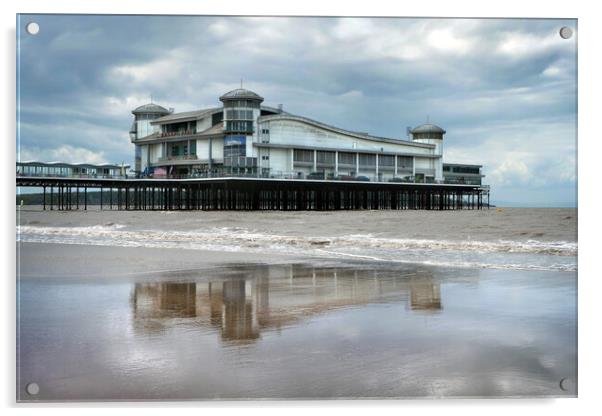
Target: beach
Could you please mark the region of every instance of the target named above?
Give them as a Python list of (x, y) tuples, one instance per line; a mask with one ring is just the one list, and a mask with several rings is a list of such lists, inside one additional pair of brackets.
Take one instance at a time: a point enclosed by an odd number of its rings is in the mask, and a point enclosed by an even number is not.
[[(18, 271), (18, 400), (140, 400), (461, 397), (575, 397), (577, 393), (577, 210), (512, 208), (472, 211), (238, 212), (191, 212), (43, 211), (25, 208), (17, 213)], [(34, 397), (24, 390), (33, 381), (41, 387)]]

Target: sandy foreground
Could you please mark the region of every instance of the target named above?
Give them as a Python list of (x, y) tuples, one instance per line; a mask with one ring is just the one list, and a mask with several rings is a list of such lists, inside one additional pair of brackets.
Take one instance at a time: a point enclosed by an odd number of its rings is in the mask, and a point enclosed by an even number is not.
[(166, 249), (158, 248), (97, 246), (68, 244), (18, 243), (17, 250), (18, 275), (22, 278), (35, 278), (58, 277), (66, 279), (84, 280), (101, 278), (105, 280), (114, 278), (121, 279), (136, 275), (138, 279), (145, 273), (153, 273), (163, 271), (206, 269), (234, 264), (257, 263), (285, 264), (304, 260), (290, 256), (270, 254), (269, 259), (262, 259), (253, 253)]
[[(478, 267), (456, 268), (343, 258), (315, 257), (316, 250), (296, 244), (293, 254), (270, 251), (270, 244), (245, 253), (251, 241), (240, 247), (223, 246), (222, 250), (121, 246), (122, 230), (130, 230), (141, 238), (174, 239), (178, 231), (195, 231), (194, 238), (212, 239), (212, 232), (226, 229), (228, 236), (251, 231), (267, 235), (306, 236), (337, 236), (355, 234), (383, 237), (446, 240), (576, 241), (576, 210), (515, 209), (499, 211), (425, 212), (131, 212), (89, 211), (69, 212), (24, 210), (17, 213), (18, 224), (32, 229), (64, 227), (92, 227), (113, 229), (110, 245), (96, 245), (68, 229), (64, 234), (77, 244), (17, 241), (19, 329), (17, 395), (19, 401), (104, 400), (191, 400), (289, 398), (512, 397), (574, 397), (576, 393), (576, 272), (499, 270)], [(487, 261), (514, 262), (515, 255), (524, 262), (571, 260), (572, 256), (485, 253), (480, 256)], [(29, 395), (25, 387), (33, 381), (41, 387), (38, 396)], [(450, 250), (429, 250), (424, 256), (430, 258)], [(474, 255), (469, 249), (461, 257)]]

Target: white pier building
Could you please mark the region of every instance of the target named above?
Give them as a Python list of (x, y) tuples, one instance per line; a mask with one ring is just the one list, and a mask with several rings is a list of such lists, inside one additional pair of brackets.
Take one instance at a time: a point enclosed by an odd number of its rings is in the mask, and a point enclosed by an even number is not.
[(240, 87), (219, 97), (222, 105), (195, 111), (176, 113), (154, 103), (143, 105), (132, 111), (135, 120), (130, 131), (131, 140), (135, 147), (135, 170), (138, 175), (146, 177), (203, 177), (238, 176), (301, 179), (359, 180), (385, 182), (450, 183), (480, 185), (483, 176), (480, 165), (443, 164), (444, 138), (445, 130), (433, 124), (423, 124), (410, 130), (411, 138), (389, 138), (348, 130), (284, 111), (282, 106), (272, 107), (263, 105), (264, 98), (252, 91)]

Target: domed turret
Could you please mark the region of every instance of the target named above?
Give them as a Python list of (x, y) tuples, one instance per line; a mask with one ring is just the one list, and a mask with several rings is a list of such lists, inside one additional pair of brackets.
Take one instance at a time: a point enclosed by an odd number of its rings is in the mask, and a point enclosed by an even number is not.
[(431, 172), (434, 172), (434, 177), (436, 181), (443, 181), (442, 165), (443, 145), (443, 136), (446, 132), (443, 128), (431, 123), (429, 123), (427, 118), (427, 123), (418, 126), (410, 130), (412, 136), (412, 140), (415, 142), (434, 145), (434, 155), (438, 155), (439, 157), (435, 159), (431, 159), (428, 164), (421, 167)]
[(424, 138), (435, 138), (442, 139), (442, 136), (447, 132), (442, 128), (434, 124), (426, 123), (428, 124), (423, 124), (414, 128), (410, 132), (412, 133), (413, 139)]
[(149, 103), (140, 106), (131, 111), (134, 116), (134, 121), (130, 130), (130, 137), (132, 141), (150, 134), (157, 130), (150, 124), (151, 121), (169, 114), (172, 113), (165, 108), (155, 103)]
[(170, 111), (159, 105), (153, 103), (149, 103), (138, 107), (131, 112), (135, 115), (146, 114), (157, 114), (161, 116), (170, 114)]
[(256, 129), (255, 123), (260, 114), (260, 104), (264, 101), (263, 97), (252, 91), (243, 88), (239, 88), (228, 92), (221, 96), (219, 100), (223, 102), (224, 112), (224, 131), (228, 134), (232, 134), (253, 135)]
[[(135, 144), (138, 139), (151, 135), (159, 130), (159, 126), (154, 126), (150, 123), (154, 120), (167, 115), (171, 113), (171, 111), (157, 104), (151, 102), (140, 106), (131, 111), (134, 116), (134, 121), (129, 132), (131, 141)], [(136, 144), (135, 149), (135, 171), (139, 173), (143, 169), (142, 160), (142, 151), (141, 146)]]
[(446, 132), (444, 129), (434, 124), (426, 122), (428, 123), (417, 126), (409, 131), (412, 135), (412, 140), (417, 142), (429, 144), (434, 144), (436, 147), (435, 153), (442, 155), (443, 149), (443, 136)]
[(264, 101), (263, 97), (252, 91), (243, 88), (239, 88), (228, 92), (224, 94), (220, 97), (220, 101), (225, 102), (225, 101), (246, 99), (251, 100), (262, 102)]

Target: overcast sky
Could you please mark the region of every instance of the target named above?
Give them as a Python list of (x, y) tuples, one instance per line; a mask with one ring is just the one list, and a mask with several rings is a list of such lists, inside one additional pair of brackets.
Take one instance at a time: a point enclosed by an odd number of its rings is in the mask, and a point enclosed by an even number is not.
[[(484, 164), (485, 182), (492, 186), (492, 200), (517, 205), (574, 206), (576, 185), (576, 36), (566, 41), (557, 34), (561, 26), (577, 27), (574, 20), (494, 20), (363, 18), (263, 18), (22, 15), (20, 27), (20, 160), (133, 163), (134, 149), (127, 136), (133, 117), (130, 110), (151, 100), (179, 112), (220, 105), (218, 96), (239, 86), (241, 77), (246, 87), (264, 96), (266, 105), (284, 104), (284, 110), (340, 127), (388, 137), (406, 138), (405, 128), (426, 122), (426, 118), (448, 130), (444, 142), (444, 162)], [(39, 35), (31, 36), (24, 32), (25, 23), (36, 20), (40, 25)]]

